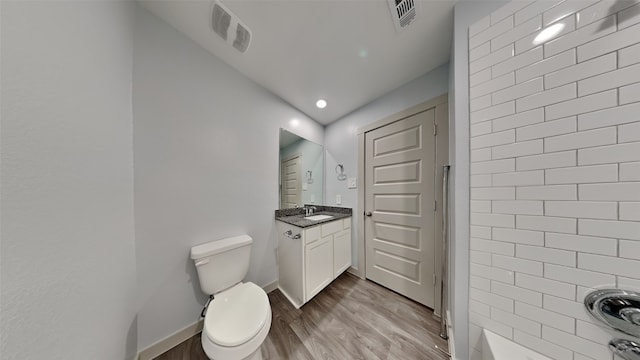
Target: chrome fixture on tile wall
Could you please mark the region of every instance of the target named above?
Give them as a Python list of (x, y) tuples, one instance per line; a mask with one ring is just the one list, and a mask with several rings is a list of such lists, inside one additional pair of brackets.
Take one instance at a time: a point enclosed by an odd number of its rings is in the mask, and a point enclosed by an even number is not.
[[(618, 289), (606, 289), (593, 291), (585, 297), (584, 303), (586, 308), (593, 317), (617, 331), (621, 332), (625, 334), (640, 338), (640, 293)], [(617, 355), (626, 360), (640, 360), (640, 343), (631, 340), (623, 339), (614, 339), (609, 342), (609, 348)]]

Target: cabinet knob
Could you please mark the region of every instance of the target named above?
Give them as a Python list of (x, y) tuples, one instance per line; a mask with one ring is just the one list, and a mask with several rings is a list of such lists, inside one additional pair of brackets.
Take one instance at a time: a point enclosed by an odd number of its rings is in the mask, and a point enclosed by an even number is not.
[(372, 216), (372, 212), (365, 212), (365, 214), (367, 217), (371, 217)]

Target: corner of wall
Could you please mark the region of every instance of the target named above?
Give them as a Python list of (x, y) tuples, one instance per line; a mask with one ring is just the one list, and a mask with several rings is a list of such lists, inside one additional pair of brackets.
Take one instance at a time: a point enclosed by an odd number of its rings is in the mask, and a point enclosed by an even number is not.
[(469, 318), (468, 313), (469, 297), (469, 125), (468, 40), (467, 36), (469, 26), (508, 1), (459, 1), (454, 8), (454, 21), (452, 51), (449, 76), (450, 88), (450, 148), (452, 192), (451, 197), (450, 272), (450, 298), (456, 350), (457, 356), (461, 359), (469, 359)]

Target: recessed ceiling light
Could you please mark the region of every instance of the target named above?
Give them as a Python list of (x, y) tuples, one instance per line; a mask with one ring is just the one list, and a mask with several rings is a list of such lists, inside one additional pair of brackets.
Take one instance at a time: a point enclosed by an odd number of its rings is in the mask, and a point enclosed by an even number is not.
[(321, 109), (325, 108), (327, 105), (327, 104), (326, 100), (322, 99), (320, 99), (316, 102), (316, 106)]
[(560, 23), (549, 26), (541, 31), (535, 38), (533, 42), (534, 45), (538, 45), (543, 43), (553, 38), (559, 34), (564, 28), (566, 24)]

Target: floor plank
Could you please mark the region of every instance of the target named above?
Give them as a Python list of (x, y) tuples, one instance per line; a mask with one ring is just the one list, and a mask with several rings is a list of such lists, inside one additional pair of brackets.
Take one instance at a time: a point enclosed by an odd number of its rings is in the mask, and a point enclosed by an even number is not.
[[(295, 359), (306, 360), (334, 360), (355, 359), (378, 360), (398, 360), (420, 359), (447, 360), (446, 356), (434, 349), (435, 345), (442, 348), (447, 348), (447, 342), (439, 337), (439, 324), (434, 318), (431, 310), (373, 282), (360, 279), (350, 274), (345, 273), (300, 309), (293, 307), (278, 289), (269, 294), (272, 311), (272, 325), (268, 336), (260, 349), (265, 360)], [(208, 360), (202, 349), (200, 333), (156, 358), (156, 360)]]

